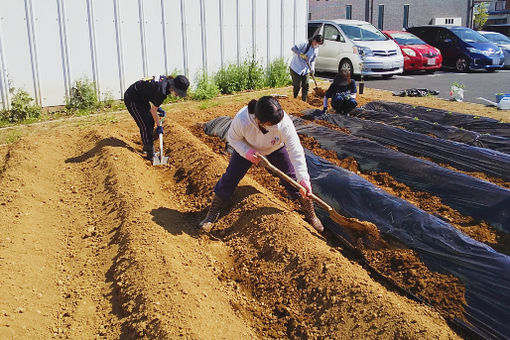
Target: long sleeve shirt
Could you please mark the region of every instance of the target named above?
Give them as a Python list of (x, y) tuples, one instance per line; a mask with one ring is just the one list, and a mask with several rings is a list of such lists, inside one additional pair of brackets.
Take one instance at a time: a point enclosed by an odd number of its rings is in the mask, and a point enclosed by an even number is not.
[(136, 99), (144, 101), (151, 102), (154, 106), (159, 107), (164, 101), (168, 94), (167, 90), (169, 81), (166, 76), (156, 76), (150, 77), (140, 80), (133, 84), (132, 88), (135, 92), (134, 94)]
[[(309, 73), (315, 69), (315, 62), (318, 55), (318, 48), (309, 47), (308, 51), (306, 51), (309, 42), (307, 42), (295, 45), (290, 49), (295, 53), (291, 61), (290, 68), (295, 72), (300, 75), (305, 75)], [(300, 57), (302, 53), (306, 54), (309, 64), (310, 62), (311, 70), (309, 68), (305, 60)]]
[(291, 162), (295, 170), (298, 181), (305, 180), (310, 180), (306, 163), (304, 152), (294, 125), (289, 116), (284, 111), (284, 118), (277, 124), (275, 129), (271, 129), (264, 133), (260, 129), (255, 119), (255, 115), (248, 112), (248, 107), (246, 106), (237, 113), (232, 122), (227, 134), (227, 141), (240, 155), (246, 158), (246, 154), (250, 149), (254, 149), (262, 155), (268, 155), (284, 146), (286, 147)]
[(336, 94), (342, 94), (346, 99), (348, 95), (351, 98), (356, 98), (357, 88), (354, 80), (352, 78), (350, 84), (344, 84), (342, 79), (336, 77), (329, 87), (325, 94), (324, 101), (324, 107), (327, 107), (328, 98), (334, 98)]

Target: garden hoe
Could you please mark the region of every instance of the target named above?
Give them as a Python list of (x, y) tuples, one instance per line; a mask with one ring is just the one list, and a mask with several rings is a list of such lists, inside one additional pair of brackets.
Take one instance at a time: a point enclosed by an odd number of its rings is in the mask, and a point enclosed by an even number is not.
[(307, 58), (306, 61), (308, 67), (310, 71), (310, 73), (315, 85), (314, 92), (315, 95), (319, 97), (324, 97), (325, 93), (325, 92), (322, 88), (318, 87), (318, 85), (315, 77), (313, 73), (309, 62)]
[[(371, 247), (378, 249), (386, 246), (386, 242), (381, 237), (378, 228), (373, 223), (365, 221), (361, 222), (353, 218), (347, 218), (341, 215), (319, 197), (312, 193), (311, 198), (319, 204), (324, 209), (329, 213), (329, 216), (334, 222), (347, 229), (353, 231), (357, 234), (363, 234), (367, 236), (367, 239), (370, 243)], [(301, 185), (286, 174), (271, 164), (264, 156), (257, 154), (257, 157), (260, 158), (262, 164), (269, 170), (299, 190), (306, 190)]]
[[(154, 156), (153, 161), (153, 165), (166, 165), (168, 162), (168, 157), (165, 157), (163, 154), (163, 135), (161, 132), (159, 135), (159, 139), (160, 149), (159, 153), (155, 153)], [(159, 126), (163, 125), (162, 124), (162, 121), (160, 119)]]

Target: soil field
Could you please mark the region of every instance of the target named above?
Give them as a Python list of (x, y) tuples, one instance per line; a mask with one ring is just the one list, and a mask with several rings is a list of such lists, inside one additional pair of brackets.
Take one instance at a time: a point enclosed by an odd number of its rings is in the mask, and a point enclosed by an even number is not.
[[(249, 339), (258, 338), (339, 339), (343, 338), (454, 339), (468, 336), (448, 323), (453, 318), (463, 319), (464, 287), (458, 279), (428, 270), (414, 252), (388, 240), (388, 248), (362, 250), (372, 266), (425, 301), (420, 303), (405, 297), (388, 284), (373, 275), (338, 243), (331, 233), (318, 234), (304, 219), (295, 203), (288, 200), (278, 180), (259, 167), (252, 167), (210, 234), (199, 233), (195, 227), (206, 214), (214, 185), (226, 168), (229, 159), (223, 142), (202, 132), (203, 123), (223, 115), (232, 116), (252, 98), (271, 93), (290, 95), (290, 88), (222, 97), (202, 103), (184, 102), (166, 106), (168, 117), (165, 123), (165, 154), (169, 156), (169, 166), (155, 167), (140, 156), (141, 145), (136, 125), (126, 111), (45, 123), (20, 128), (0, 130), (2, 140), (17, 139), (0, 147), (0, 288), (0, 339), (150, 339)], [(507, 236), (441, 203), (440, 199), (426, 193), (413, 191), (384, 173), (360, 173), (353, 159), (338, 159), (312, 139), (303, 138), (303, 144), (317, 154), (354, 172), (394, 195), (407, 200), (425, 211), (442, 216), (469, 236), (508, 254), (510, 248)], [(416, 104), (510, 120), (494, 109), (472, 104), (449, 102), (432, 98), (414, 98)], [(410, 98), (392, 97), (389, 92), (367, 89), (359, 99), (361, 103), (380, 99), (409, 102)], [(280, 100), (287, 113), (298, 115), (311, 104), (288, 98)]]

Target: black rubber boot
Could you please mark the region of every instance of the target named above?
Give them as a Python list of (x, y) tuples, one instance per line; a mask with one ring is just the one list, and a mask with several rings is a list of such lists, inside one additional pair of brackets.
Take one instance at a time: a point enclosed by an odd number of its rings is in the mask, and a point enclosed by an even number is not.
[(207, 215), (204, 220), (202, 220), (199, 224), (199, 228), (203, 231), (210, 231), (212, 228), (214, 223), (218, 219), (220, 212), (220, 210), (224, 202), (218, 195), (214, 194), (212, 202)]
[(144, 154), (145, 152), (146, 154), (145, 158), (151, 161), (152, 161), (154, 157), (154, 146), (152, 145), (144, 145), (143, 150)]
[(313, 226), (317, 231), (321, 232), (325, 229), (324, 228), (321, 222), (318, 218), (315, 213), (314, 207), (312, 199), (306, 199), (301, 197), (299, 200), (300, 203), (305, 215), (305, 220)]

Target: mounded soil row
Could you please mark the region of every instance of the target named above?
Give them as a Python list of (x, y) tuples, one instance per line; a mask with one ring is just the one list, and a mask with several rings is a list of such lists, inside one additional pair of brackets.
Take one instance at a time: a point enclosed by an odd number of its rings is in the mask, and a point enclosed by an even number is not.
[(226, 167), (227, 162), (180, 124), (166, 121), (165, 151), (170, 157), (169, 167), (153, 167), (139, 155), (138, 130), (124, 113), (119, 122), (76, 124), (34, 130), (7, 148), (1, 178), (2, 236), (0, 240), (0, 285), (5, 288), (0, 305), (0, 334), (2, 338), (205, 338), (243, 338), (344, 337), (458, 338), (441, 316), (429, 307), (409, 300), (391, 291), (372, 279), (360, 265), (347, 259), (309, 226), (298, 213), (250, 176), (244, 179), (216, 228), (221, 240), (198, 233), (195, 227), (205, 213), (213, 186)]
[[(0, 237), (0, 338), (46, 339), (51, 338), (215, 338), (459, 338), (444, 320), (457, 314), (463, 292), (452, 277), (439, 278), (425, 268), (409, 249), (363, 250), (373, 265), (399, 283), (426, 299), (442, 289), (446, 292), (442, 315), (432, 307), (409, 300), (370, 276), (365, 268), (346, 256), (330, 234), (319, 235), (306, 223), (294, 202), (287, 200), (278, 180), (261, 168), (253, 167), (236, 192), (210, 235), (197, 232), (196, 225), (204, 217), (211, 198), (212, 188), (227, 166), (228, 159), (219, 140), (204, 135), (200, 128), (204, 122), (222, 115), (232, 116), (251, 99), (244, 95), (226, 97), (197, 105), (185, 103), (167, 107), (168, 118), (165, 124), (165, 153), (171, 159), (168, 167), (154, 167), (142, 158), (137, 127), (126, 112), (25, 128), (21, 140), (0, 148), (0, 223), (2, 230)], [(281, 100), (287, 113), (295, 114), (311, 106), (296, 100)], [(422, 204), (422, 196), (404, 188), (406, 199)], [(359, 100), (389, 99), (366, 88), (367, 95)], [(385, 174), (372, 174), (377, 183), (392, 182)], [(356, 171), (355, 161), (335, 160)], [(471, 227), (471, 222), (461, 222), (459, 227)], [(253, 98), (273, 91), (253, 93)], [(401, 187), (397, 184), (386, 184), (386, 188)], [(318, 153), (325, 152), (319, 147), (311, 149)]]

